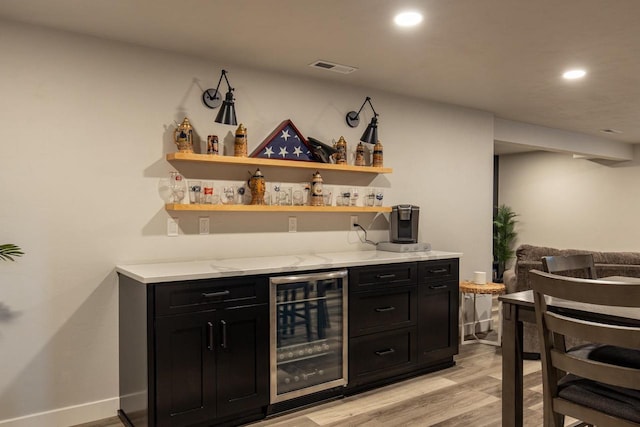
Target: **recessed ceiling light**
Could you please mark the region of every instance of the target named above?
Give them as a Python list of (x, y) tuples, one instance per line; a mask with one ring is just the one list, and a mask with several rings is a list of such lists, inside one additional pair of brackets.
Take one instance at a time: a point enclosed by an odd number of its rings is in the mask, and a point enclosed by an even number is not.
[(583, 77), (586, 75), (586, 71), (581, 69), (575, 69), (573, 70), (569, 70), (563, 73), (563, 78), (571, 80), (574, 79), (578, 79)]
[(396, 15), (394, 19), (395, 24), (401, 27), (410, 27), (418, 25), (423, 20), (423, 16), (419, 12), (411, 11), (406, 11), (408, 12), (403, 12)]

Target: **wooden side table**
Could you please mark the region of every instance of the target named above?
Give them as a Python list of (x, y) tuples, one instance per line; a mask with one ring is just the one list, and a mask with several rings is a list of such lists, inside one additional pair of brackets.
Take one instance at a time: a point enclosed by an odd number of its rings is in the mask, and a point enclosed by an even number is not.
[[(495, 283), (489, 282), (483, 285), (479, 285), (468, 281), (462, 281), (459, 286), (460, 294), (460, 310), (459, 308), (461, 345), (477, 342), (493, 345), (501, 346), (502, 336), (502, 302), (499, 300), (498, 309), (498, 340), (496, 341), (482, 339), (476, 336), (476, 326), (478, 322), (476, 310), (476, 297), (478, 294), (489, 295), (501, 295), (506, 293), (505, 285), (501, 283)], [(472, 335), (474, 339), (465, 340), (464, 325), (464, 293), (469, 293), (473, 294), (473, 324)]]

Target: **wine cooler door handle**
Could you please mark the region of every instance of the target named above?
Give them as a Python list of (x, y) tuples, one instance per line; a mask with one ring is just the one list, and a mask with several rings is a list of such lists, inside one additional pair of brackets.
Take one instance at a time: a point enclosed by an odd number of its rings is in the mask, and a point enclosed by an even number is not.
[(228, 348), (227, 347), (227, 325), (226, 321), (222, 320), (220, 322), (222, 331), (221, 335), (222, 335), (221, 347), (224, 349)]
[(207, 322), (207, 346), (208, 350), (213, 350), (213, 340), (214, 342), (213, 335), (214, 335), (213, 324), (212, 322)]
[(375, 354), (379, 356), (384, 356), (395, 353), (395, 351), (393, 348), (389, 348), (385, 350), (383, 350), (375, 351)]
[(396, 309), (394, 306), (388, 306), (386, 307), (378, 307), (374, 309), (374, 311), (379, 312), (387, 312), (392, 311)]

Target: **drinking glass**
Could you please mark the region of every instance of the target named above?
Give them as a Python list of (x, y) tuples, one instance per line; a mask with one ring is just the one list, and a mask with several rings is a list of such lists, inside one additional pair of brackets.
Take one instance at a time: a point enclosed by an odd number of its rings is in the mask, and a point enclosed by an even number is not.
[(372, 188), (367, 188), (365, 195), (365, 204), (366, 206), (371, 207), (375, 205), (376, 191), (376, 189)]
[(292, 187), (281, 187), (279, 192), (278, 195), (278, 205), (283, 206), (291, 206), (292, 204)]
[(271, 205), (280, 205), (280, 194), (282, 186), (282, 184), (280, 183), (272, 183), (271, 186)]
[(360, 189), (357, 187), (353, 187), (351, 190), (350, 199), (350, 203), (347, 203), (352, 206), (357, 206), (358, 204), (360, 192)]
[(384, 189), (382, 188), (376, 188), (375, 191), (375, 206), (381, 206), (383, 205)]
[[(247, 193), (250, 195), (250, 191), (248, 192), (246, 187), (243, 185), (239, 186), (237, 186), (236, 191), (236, 197), (235, 204), (245, 204), (245, 200)], [(247, 204), (249, 203), (248, 201)]]
[(333, 191), (332, 187), (324, 186), (323, 187), (323, 200), (324, 206), (332, 206), (333, 200)]
[(223, 194), (221, 194), (221, 199), (223, 204), (230, 204), (228, 205), (234, 204), (235, 200), (235, 195), (236, 191), (234, 186), (224, 186), (223, 189)]
[(205, 181), (203, 184), (203, 203), (210, 204), (214, 203), (213, 202), (213, 197), (214, 191), (213, 182), (211, 181)]
[(169, 186), (172, 195), (171, 200), (172, 203), (181, 203), (185, 195), (186, 190), (185, 186), (184, 177), (179, 173), (175, 171), (171, 171), (169, 179)]
[(194, 204), (198, 204), (201, 203), (201, 198), (202, 190), (201, 181), (199, 180), (189, 180), (189, 195), (190, 203)]

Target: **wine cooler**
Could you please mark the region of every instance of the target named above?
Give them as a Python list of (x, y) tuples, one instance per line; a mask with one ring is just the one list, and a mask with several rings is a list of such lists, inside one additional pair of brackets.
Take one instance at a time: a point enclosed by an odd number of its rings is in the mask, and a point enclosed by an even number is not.
[(271, 403), (275, 403), (347, 384), (347, 285), (347, 269), (327, 272), (275, 277), (270, 278), (270, 296), (271, 336), (270, 361)]

